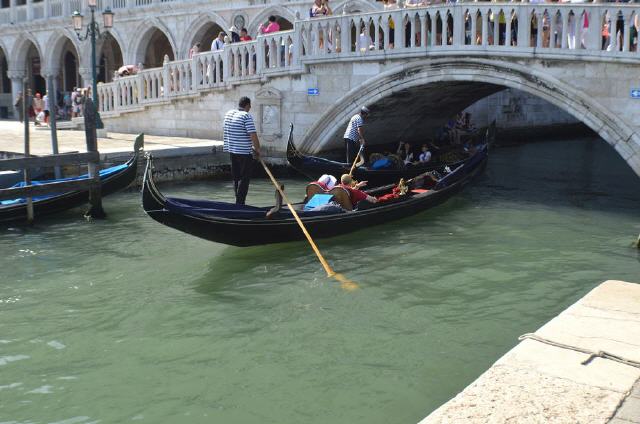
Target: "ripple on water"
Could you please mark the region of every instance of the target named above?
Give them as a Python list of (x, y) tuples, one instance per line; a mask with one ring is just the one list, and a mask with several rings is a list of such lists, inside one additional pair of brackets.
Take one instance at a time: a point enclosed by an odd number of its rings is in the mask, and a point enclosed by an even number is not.
[(26, 392), (28, 394), (49, 394), (54, 392), (52, 390), (54, 386), (48, 385), (44, 385), (30, 391)]
[(27, 355), (18, 354), (20, 355), (2, 356), (0, 358), (0, 366), (3, 366), (8, 364), (9, 363), (22, 360), (28, 359), (31, 357)]

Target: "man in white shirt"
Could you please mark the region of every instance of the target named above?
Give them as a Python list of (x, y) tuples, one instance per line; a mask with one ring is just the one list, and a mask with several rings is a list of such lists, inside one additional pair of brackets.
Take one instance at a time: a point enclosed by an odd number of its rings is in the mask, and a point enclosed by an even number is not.
[(359, 150), (359, 145), (364, 146), (365, 142), (363, 128), (365, 119), (369, 114), (369, 109), (363, 105), (360, 112), (352, 116), (349, 122), (343, 137), (344, 138), (347, 158), (347, 163), (352, 163), (355, 159), (356, 155)]

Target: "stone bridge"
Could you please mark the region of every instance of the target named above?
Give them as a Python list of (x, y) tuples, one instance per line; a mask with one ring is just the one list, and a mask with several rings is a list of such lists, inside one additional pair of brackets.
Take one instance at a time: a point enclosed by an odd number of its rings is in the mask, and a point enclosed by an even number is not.
[(302, 149), (312, 152), (339, 146), (347, 119), (364, 104), (372, 110), (367, 131), (371, 143), (428, 135), (446, 119), (480, 99), (509, 87), (540, 97), (583, 122), (616, 149), (623, 158), (640, 176), (640, 99), (635, 98), (640, 87), (638, 32), (640, 7), (632, 5), (600, 4), (459, 3), (334, 16), (308, 20), (295, 20), (292, 30), (258, 36), (254, 41), (227, 45), (224, 50), (199, 54), (190, 59), (165, 62), (161, 68), (147, 69), (135, 75), (99, 85), (100, 105), (107, 128), (120, 131), (145, 131), (167, 134), (220, 138), (222, 117), (244, 94), (252, 98), (259, 132), (267, 148), (283, 150), (289, 121), (295, 124), (294, 136)]

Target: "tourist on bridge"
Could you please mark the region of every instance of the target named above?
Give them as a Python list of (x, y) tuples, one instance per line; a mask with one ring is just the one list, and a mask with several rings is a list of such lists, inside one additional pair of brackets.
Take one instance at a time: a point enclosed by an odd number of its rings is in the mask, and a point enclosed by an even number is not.
[(266, 34), (280, 31), (280, 26), (277, 21), (277, 19), (274, 15), (270, 15), (272, 16), (269, 16), (267, 25), (265, 27), (262, 23), (258, 28), (258, 32), (261, 34)]
[(360, 112), (351, 117), (343, 137), (345, 142), (346, 154), (347, 163), (352, 163), (355, 159), (357, 153), (359, 149), (359, 145), (364, 147), (365, 143), (364, 133), (363, 131), (364, 121), (369, 114), (369, 109), (363, 105)]
[(247, 29), (243, 27), (240, 31), (240, 40), (241, 42), (250, 41), (252, 40), (252, 37), (248, 34), (248, 30)]
[(232, 109), (225, 114), (223, 125), (223, 150), (230, 153), (231, 163), (231, 167), (234, 183), (234, 191), (236, 199), (236, 204), (241, 205), (245, 204), (247, 194), (253, 169), (253, 154), (260, 157), (260, 144), (252, 116), (248, 113), (251, 108), (251, 100), (247, 97), (241, 97), (239, 101), (238, 109)]
[(201, 44), (200, 42), (196, 42), (193, 47), (189, 50), (189, 59), (190, 59), (195, 55), (199, 53), (200, 53)]
[(211, 47), (211, 51), (217, 51), (224, 50), (225, 44), (224, 39), (226, 35), (224, 31), (219, 32), (219, 33), (217, 38), (213, 40)]

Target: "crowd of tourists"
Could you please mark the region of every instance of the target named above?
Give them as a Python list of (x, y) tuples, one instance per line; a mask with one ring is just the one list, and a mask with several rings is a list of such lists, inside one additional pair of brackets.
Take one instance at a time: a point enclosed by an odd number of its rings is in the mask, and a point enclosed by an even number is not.
[(29, 121), (33, 120), (34, 126), (45, 126), (50, 124), (52, 113), (55, 113), (56, 120), (69, 120), (75, 117), (83, 117), (84, 100), (91, 95), (91, 87), (85, 88), (78, 88), (74, 87), (72, 91), (57, 92), (55, 98), (55, 102), (47, 89), (43, 95), (37, 91), (33, 95), (31, 89), (28, 89), (25, 96), (22, 91), (18, 92), (14, 104), (20, 122), (24, 122), (25, 118), (23, 104), (26, 100), (26, 119)]

